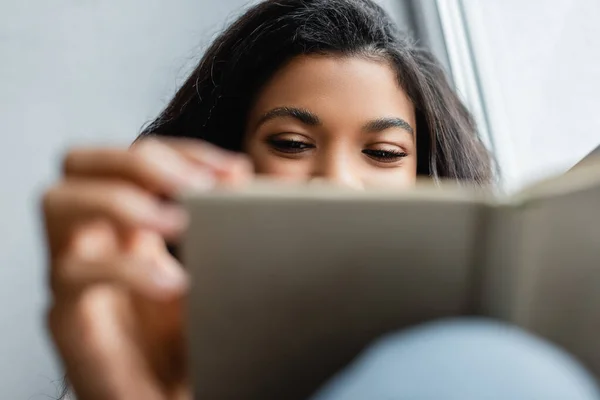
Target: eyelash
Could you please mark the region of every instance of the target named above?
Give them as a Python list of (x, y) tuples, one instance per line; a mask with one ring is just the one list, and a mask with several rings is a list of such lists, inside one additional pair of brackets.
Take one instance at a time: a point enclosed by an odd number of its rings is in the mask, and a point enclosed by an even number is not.
[[(280, 139), (270, 138), (267, 142), (277, 151), (288, 154), (298, 154), (310, 149), (314, 149), (316, 147), (309, 143), (288, 139)], [(361, 152), (374, 160), (384, 163), (389, 163), (397, 161), (407, 156), (407, 153), (401, 151), (377, 150), (366, 149)]]
[(271, 138), (266, 142), (276, 150), (288, 154), (296, 154), (300, 153), (309, 149), (313, 149), (315, 146), (311, 144), (304, 142), (295, 140), (285, 139), (279, 139)]
[(380, 150), (376, 150), (364, 149), (362, 153), (378, 161), (385, 163), (389, 163), (397, 161), (407, 156), (407, 153), (400, 151)]

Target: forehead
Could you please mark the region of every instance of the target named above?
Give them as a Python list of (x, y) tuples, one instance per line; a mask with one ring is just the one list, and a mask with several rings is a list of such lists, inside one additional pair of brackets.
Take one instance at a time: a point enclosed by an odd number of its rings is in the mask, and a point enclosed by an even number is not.
[(342, 118), (348, 122), (352, 120), (361, 121), (384, 117), (401, 117), (414, 126), (414, 108), (412, 102), (398, 83), (396, 72), (388, 62), (358, 57), (347, 57), (313, 55), (296, 57), (275, 73), (259, 94), (250, 115), (251, 120), (276, 107), (293, 106), (307, 109), (319, 115), (325, 124)]

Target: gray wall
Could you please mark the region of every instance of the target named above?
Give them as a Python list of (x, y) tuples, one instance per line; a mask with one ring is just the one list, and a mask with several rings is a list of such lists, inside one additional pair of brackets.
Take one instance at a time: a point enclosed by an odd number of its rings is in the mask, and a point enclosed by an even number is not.
[(155, 115), (174, 90), (200, 52), (202, 39), (209, 37), (224, 25), (225, 18), (245, 0), (186, 0), (170, 1), (156, 0), (134, 1), (31, 0), (27, 1), (4, 1), (0, 3), (0, 178), (2, 185), (0, 203), (0, 293), (1, 300), (0, 319), (0, 399), (46, 399), (56, 393), (52, 382), (60, 375), (44, 331), (42, 317), (46, 299), (45, 282), (45, 259), (36, 210), (39, 193), (56, 175), (58, 156), (67, 146), (77, 143), (129, 143), (143, 124)]
[[(42, 318), (46, 302), (45, 277), (45, 258), (36, 205), (42, 188), (55, 179), (59, 156), (66, 147), (78, 143), (129, 143), (142, 126), (159, 111), (202, 51), (202, 44), (224, 26), (226, 18), (246, 0), (106, 0), (98, 1), (76, 0), (0, 1), (0, 181), (2, 185), (0, 201), (0, 322), (0, 399), (46, 399), (56, 393), (53, 382), (60, 374), (45, 333)], [(387, 5), (398, 7), (394, 0), (386, 0)]]

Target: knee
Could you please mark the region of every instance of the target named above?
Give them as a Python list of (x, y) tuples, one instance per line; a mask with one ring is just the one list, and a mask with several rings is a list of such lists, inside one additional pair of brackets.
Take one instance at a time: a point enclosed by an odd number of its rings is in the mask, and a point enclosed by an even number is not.
[(336, 380), (347, 382), (350, 389), (371, 390), (376, 387), (394, 398), (535, 398), (596, 399), (598, 394), (595, 380), (575, 359), (562, 350), (519, 329), (486, 319), (458, 319), (430, 323), (384, 337), (372, 346), (346, 371)]

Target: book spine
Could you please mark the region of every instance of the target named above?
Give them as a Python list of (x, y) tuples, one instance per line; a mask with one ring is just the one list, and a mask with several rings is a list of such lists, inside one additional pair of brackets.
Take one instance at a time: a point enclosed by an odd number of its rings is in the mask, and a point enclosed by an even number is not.
[(499, 319), (511, 323), (516, 323), (518, 319), (518, 307), (521, 287), (519, 283), (519, 279), (523, 239), (523, 221), (520, 217), (519, 207), (506, 204), (498, 206), (490, 206), (487, 210), (485, 217), (485, 226), (478, 245), (478, 261), (476, 267), (475, 281), (477, 305), (475, 314)]

